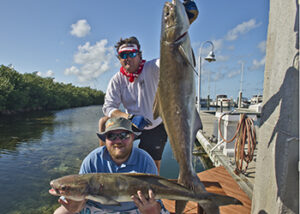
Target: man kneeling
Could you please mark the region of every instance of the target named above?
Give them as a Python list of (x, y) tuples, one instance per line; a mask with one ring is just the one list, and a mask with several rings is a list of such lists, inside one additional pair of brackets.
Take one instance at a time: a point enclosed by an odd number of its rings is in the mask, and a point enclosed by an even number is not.
[[(156, 166), (153, 160), (149, 154), (143, 150), (133, 147), (133, 140), (141, 133), (132, 131), (132, 123), (128, 120), (122, 117), (112, 117), (105, 124), (105, 132), (96, 133), (100, 139), (105, 142), (105, 145), (95, 149), (83, 160), (79, 174), (94, 173), (126, 173), (130, 172), (135, 173), (141, 173), (158, 174)], [(153, 191), (149, 190), (149, 201), (144, 197), (140, 191), (137, 192), (138, 197), (132, 195), (133, 202), (122, 202), (120, 206), (113, 206), (103, 205), (97, 202), (86, 200), (79, 202), (63, 198), (62, 197), (58, 200), (61, 205), (53, 214), (62, 214), (81, 213), (79, 214), (124, 213), (132, 214), (134, 213), (151, 214), (168, 213), (160, 200), (155, 200)]]

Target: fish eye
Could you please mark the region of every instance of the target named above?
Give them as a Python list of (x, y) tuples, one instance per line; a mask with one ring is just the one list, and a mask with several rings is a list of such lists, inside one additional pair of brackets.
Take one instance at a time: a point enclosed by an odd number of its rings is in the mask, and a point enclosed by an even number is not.
[(62, 187), (61, 185), (61, 190), (65, 191), (67, 188), (64, 184)]

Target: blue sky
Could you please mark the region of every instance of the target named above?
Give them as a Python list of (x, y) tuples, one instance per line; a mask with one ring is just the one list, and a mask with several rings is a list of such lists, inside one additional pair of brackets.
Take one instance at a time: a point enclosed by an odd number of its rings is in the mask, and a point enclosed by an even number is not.
[[(19, 73), (29, 73), (37, 71), (42, 77), (51, 76), (58, 82), (71, 83), (77, 86), (88, 86), (99, 89), (105, 92), (109, 79), (118, 71), (120, 66), (116, 57), (114, 46), (119, 39), (134, 35), (139, 39), (144, 58), (148, 60), (159, 57), (159, 46), (162, 9), (165, 1), (159, 0), (83, 0), (0, 0), (1, 4), (0, 23), (1, 28), (0, 39), (0, 64), (13, 66)], [(242, 87), (244, 96), (250, 98), (255, 94), (262, 94), (264, 73), (265, 55), (269, 9), (269, 0), (195, 0), (200, 11), (197, 19), (191, 26), (189, 32), (195, 54), (198, 60), (200, 45), (206, 41), (212, 41), (215, 48), (216, 62), (202, 64), (201, 75), (202, 79), (201, 96), (206, 97), (209, 93), (212, 98), (217, 94), (226, 94), (230, 97), (236, 98), (240, 89), (242, 64), (244, 65)], [(201, 56), (205, 57), (212, 47), (206, 42), (201, 51)]]

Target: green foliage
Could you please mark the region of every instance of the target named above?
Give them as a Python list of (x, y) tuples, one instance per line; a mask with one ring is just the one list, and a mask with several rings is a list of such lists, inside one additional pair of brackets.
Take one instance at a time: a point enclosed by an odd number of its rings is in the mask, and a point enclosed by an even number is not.
[(2, 65), (0, 67), (0, 113), (15, 111), (45, 110), (54, 110), (75, 107), (93, 105), (99, 105), (104, 103), (104, 92), (96, 90), (89, 87), (78, 87), (68, 84), (54, 82), (54, 79), (49, 77), (45, 78), (38, 76), (37, 72), (21, 74), (9, 67)]

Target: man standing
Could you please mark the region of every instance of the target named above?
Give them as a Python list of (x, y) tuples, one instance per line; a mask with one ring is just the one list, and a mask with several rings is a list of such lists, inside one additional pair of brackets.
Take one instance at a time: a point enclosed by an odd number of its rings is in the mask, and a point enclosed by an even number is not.
[[(157, 169), (153, 160), (148, 153), (138, 148), (133, 147), (133, 141), (140, 133), (132, 131), (132, 123), (128, 120), (122, 117), (114, 117), (106, 121), (104, 132), (97, 133), (98, 137), (105, 142), (105, 146), (97, 148), (86, 157), (82, 163), (80, 170), (80, 174), (93, 173), (126, 173), (130, 172), (135, 173), (143, 173), (158, 174)], [(133, 202), (122, 202), (120, 206), (113, 206), (103, 205), (97, 202), (86, 200), (78, 202), (61, 198), (58, 200), (62, 205), (56, 210), (54, 214), (65, 214), (78, 213), (83, 214), (90, 213), (88, 214), (99, 213), (122, 213), (126, 212), (127, 214), (136, 213), (150, 214), (161, 213), (169, 213), (165, 210), (161, 201), (155, 200), (153, 192), (149, 189), (149, 200), (145, 199), (140, 190), (136, 194), (140, 197), (132, 196)]]
[[(160, 170), (160, 163), (167, 138), (167, 135), (161, 118), (153, 119), (153, 110), (152, 110), (159, 78), (159, 59), (156, 59), (148, 61), (143, 60), (140, 44), (136, 37), (129, 37), (131, 38), (121, 39), (115, 46), (121, 66), (120, 71), (114, 75), (110, 81), (106, 92), (104, 104), (102, 109), (105, 116), (99, 120), (99, 131), (103, 131), (105, 122), (110, 117), (123, 117), (131, 120), (134, 126), (143, 133), (139, 137), (140, 141), (139, 148), (143, 149), (149, 153), (154, 160), (159, 172)], [(191, 24), (196, 18), (198, 14), (198, 10), (194, 1), (188, 0), (184, 0), (184, 5)], [(121, 104), (124, 106), (125, 110), (124, 112), (119, 109)], [(104, 143), (100, 141), (100, 146)]]
[[(167, 135), (160, 117), (154, 120), (152, 110), (159, 77), (159, 60), (157, 59), (149, 61), (142, 60), (142, 54), (139, 42), (134, 36), (126, 39), (122, 39), (117, 43), (116, 47), (121, 65), (120, 72), (116, 73), (109, 83), (105, 97), (105, 102), (103, 106), (103, 111), (106, 116), (111, 117), (123, 117), (132, 121), (137, 131), (141, 131), (139, 148), (141, 148), (148, 152), (154, 160), (159, 171), (160, 168), (160, 162), (166, 141), (167, 141)], [(118, 109), (121, 103), (125, 108), (125, 113)], [(103, 123), (108, 118), (102, 118), (99, 123)], [(103, 130), (100, 125), (100, 131)]]

